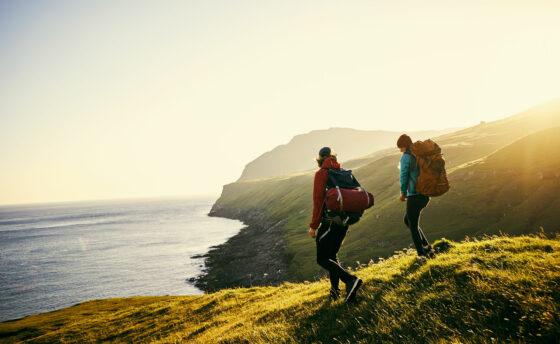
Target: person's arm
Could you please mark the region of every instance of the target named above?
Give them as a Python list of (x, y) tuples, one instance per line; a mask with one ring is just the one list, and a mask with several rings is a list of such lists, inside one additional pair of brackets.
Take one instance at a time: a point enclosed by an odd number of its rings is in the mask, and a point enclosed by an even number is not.
[(400, 183), (401, 197), (403, 194), (406, 198), (410, 177), (410, 155), (408, 154), (403, 154), (400, 161)]
[(309, 225), (310, 229), (317, 229), (321, 222), (322, 212), (324, 203), (325, 195), (325, 191), (327, 183), (327, 171), (323, 169), (316, 172), (314, 180), (313, 195), (313, 204), (312, 219)]

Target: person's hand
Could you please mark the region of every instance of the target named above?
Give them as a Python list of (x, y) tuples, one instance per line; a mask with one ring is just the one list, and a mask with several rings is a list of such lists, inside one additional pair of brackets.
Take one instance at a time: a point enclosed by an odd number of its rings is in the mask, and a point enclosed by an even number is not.
[(308, 234), (311, 238), (315, 238), (316, 236), (316, 229), (310, 228), (309, 227)]
[(405, 202), (407, 199), (406, 195), (405, 194), (401, 194), (399, 199), (401, 202)]

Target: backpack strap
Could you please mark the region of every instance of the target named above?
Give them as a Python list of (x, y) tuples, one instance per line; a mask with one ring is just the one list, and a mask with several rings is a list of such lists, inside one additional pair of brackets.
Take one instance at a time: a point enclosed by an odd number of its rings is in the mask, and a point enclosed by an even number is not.
[(337, 201), (339, 201), (341, 211), (343, 212), (343, 199), (339, 186), (336, 186), (337, 191), (338, 195)]
[(337, 183), (335, 178), (329, 173), (332, 169), (328, 169), (327, 173), (328, 177), (328, 178), (336, 189), (337, 189), (337, 195), (338, 193), (337, 201), (339, 202), (341, 211), (340, 210), (341, 214), (344, 214), (343, 207), (343, 200), (342, 193), (341, 193), (339, 185)]
[(334, 187), (338, 187), (338, 183), (337, 185), (335, 178), (329, 173), (334, 169), (329, 169), (328, 168), (327, 173), (328, 178)]
[(410, 155), (410, 157), (412, 160), (413, 158), (415, 163), (413, 164), (409, 164), (409, 172), (411, 172), (415, 170), (415, 169), (419, 169), (419, 167), (418, 158), (409, 150), (407, 150), (403, 153)]
[[(325, 198), (323, 204), (323, 217), (327, 216), (326, 215), (327, 210), (326, 203), (326, 192), (327, 192), (329, 188), (328, 183), (327, 183), (325, 191)], [(332, 177), (329, 172), (329, 171), (333, 169), (329, 168), (328, 169), (324, 168), (327, 172), (327, 176), (328, 180), (330, 180), (332, 184), (336, 186), (336, 181)]]

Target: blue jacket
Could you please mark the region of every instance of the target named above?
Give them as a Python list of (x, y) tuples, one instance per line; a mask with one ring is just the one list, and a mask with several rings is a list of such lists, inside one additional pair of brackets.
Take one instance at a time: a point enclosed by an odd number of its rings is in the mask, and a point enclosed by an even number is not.
[(419, 174), (419, 169), (417, 165), (416, 158), (408, 151), (402, 154), (400, 162), (400, 185), (401, 193), (408, 196), (417, 195), (416, 189), (416, 185)]

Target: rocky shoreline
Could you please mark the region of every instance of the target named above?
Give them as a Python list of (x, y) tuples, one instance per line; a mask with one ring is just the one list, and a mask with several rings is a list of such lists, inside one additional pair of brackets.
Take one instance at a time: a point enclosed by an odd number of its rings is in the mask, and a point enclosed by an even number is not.
[(209, 252), (202, 256), (205, 260), (205, 266), (204, 273), (195, 279), (194, 283), (197, 288), (209, 292), (225, 288), (271, 285), (277, 285), (287, 279), (287, 260), (285, 256), (285, 245), (282, 228), (286, 221), (272, 221), (266, 217), (265, 212), (257, 209), (240, 210), (221, 207), (217, 201), (210, 211), (209, 216), (236, 219), (244, 222), (246, 226), (237, 234), (231, 238), (225, 243), (211, 248)]

